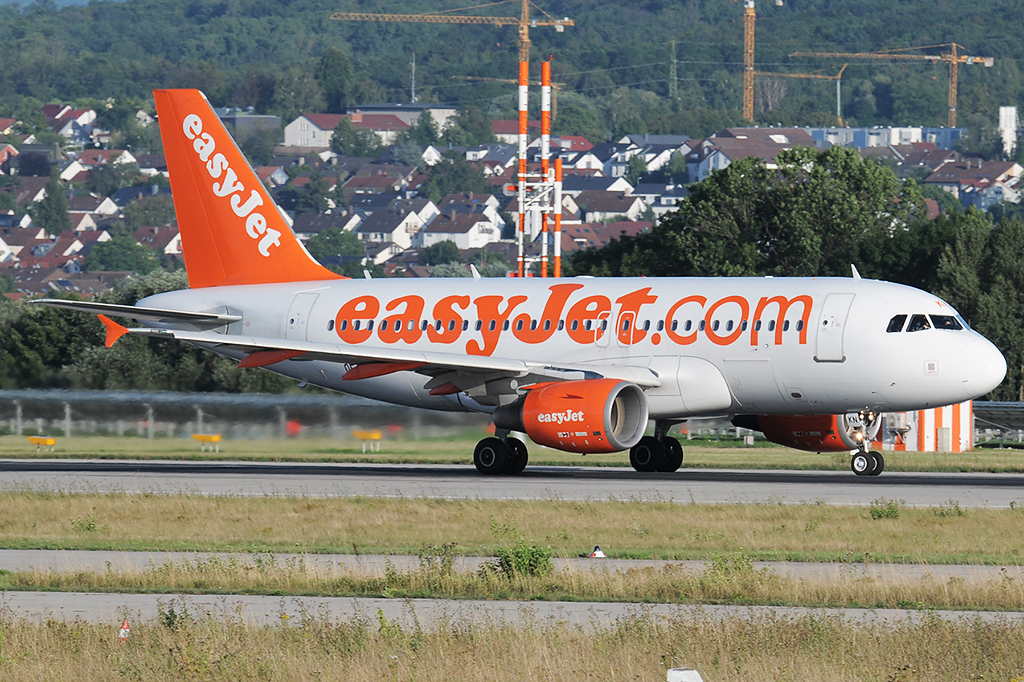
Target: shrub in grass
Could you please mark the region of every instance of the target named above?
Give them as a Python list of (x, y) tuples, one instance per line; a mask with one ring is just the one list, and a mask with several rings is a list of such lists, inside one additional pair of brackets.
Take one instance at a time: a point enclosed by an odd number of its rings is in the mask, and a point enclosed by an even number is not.
[(898, 519), (900, 516), (900, 507), (899, 503), (893, 500), (885, 500), (884, 498), (875, 500), (871, 503), (869, 512), (872, 519), (876, 520), (889, 519)]

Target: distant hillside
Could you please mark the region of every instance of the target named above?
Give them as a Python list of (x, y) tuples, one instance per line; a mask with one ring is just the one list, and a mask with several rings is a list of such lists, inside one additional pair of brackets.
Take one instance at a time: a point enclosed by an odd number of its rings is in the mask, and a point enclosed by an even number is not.
[[(461, 3), (298, 0), (106, 0), (61, 7), (65, 3), (0, 4), (0, 113), (17, 113), (25, 96), (43, 100), (79, 100), (129, 97), (143, 102), (154, 87), (191, 86), (203, 88), (215, 105), (232, 104), (282, 116), (377, 100), (409, 101), (412, 53), (415, 53), (418, 99), (478, 107), (492, 116), (511, 115), (515, 105), (512, 85), (454, 80), (453, 76), (516, 77), (517, 46), (515, 29), (468, 25), (344, 22), (329, 20), (332, 11), (407, 13), (438, 11)], [(559, 95), (559, 127), (601, 139), (625, 132), (682, 132), (694, 135), (739, 122), (742, 74), (743, 6), (726, 0), (643, 0), (625, 5), (595, 0), (548, 0), (541, 3), (550, 15), (574, 18), (576, 26), (559, 33), (545, 27), (531, 30), (535, 66), (542, 55), (554, 54), (554, 80), (566, 83)], [(843, 60), (789, 58), (794, 51), (869, 51), (958, 42), (971, 54), (995, 57), (995, 67), (961, 66), (959, 118), (966, 124), (994, 123), (998, 106), (1019, 103), (1024, 93), (1020, 67), (1024, 45), (1017, 34), (1024, 23), (1024, 4), (1016, 0), (977, 0), (973, 2), (898, 0), (786, 0), (785, 6), (758, 2), (757, 59), (760, 70), (837, 73)], [(842, 83), (843, 114), (848, 123), (864, 125), (945, 125), (948, 75), (946, 65), (915, 62), (851, 63)], [(835, 120), (835, 86), (829, 81), (761, 78), (759, 123), (830, 124)], [(673, 41), (676, 53), (678, 98), (668, 99)], [(336, 48), (349, 58), (319, 66), (327, 49)], [(518, 3), (481, 10), (514, 17)]]

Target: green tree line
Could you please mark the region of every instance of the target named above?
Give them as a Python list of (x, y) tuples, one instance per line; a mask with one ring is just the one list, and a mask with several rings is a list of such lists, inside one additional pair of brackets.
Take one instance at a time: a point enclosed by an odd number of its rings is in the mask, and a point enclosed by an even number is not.
[[(512, 85), (456, 80), (453, 76), (514, 77), (518, 60), (516, 27), (331, 21), (336, 11), (416, 13), (453, 9), (408, 1), (347, 3), (336, 0), (93, 0), (87, 4), (59, 7), (50, 2), (0, 5), (0, 110), (23, 118), (28, 126), (43, 127), (36, 106), (41, 102), (68, 100), (112, 107), (113, 122), (122, 119), (126, 102), (144, 103), (157, 87), (199, 87), (216, 106), (234, 105), (291, 119), (300, 112), (335, 111), (380, 100), (409, 101), (412, 54), (416, 55), (417, 99), (478, 107), (489, 117), (513, 116), (517, 99)], [(554, 80), (565, 83), (559, 92), (556, 131), (585, 134), (597, 141), (628, 133), (683, 133), (700, 136), (741, 121), (743, 25), (741, 4), (706, 0), (650, 1), (626, 5), (550, 0), (541, 4), (550, 15), (571, 17), (577, 24), (560, 33), (540, 26), (531, 31), (534, 62), (554, 54)], [(1024, 48), (1016, 33), (1024, 21), (1024, 5), (997, 0), (931, 5), (881, 0), (799, 0), (779, 6), (762, 2), (758, 7), (756, 63), (769, 71), (837, 73), (842, 60), (790, 58), (795, 51), (861, 52), (958, 42), (971, 54), (995, 57), (995, 67), (963, 66), (960, 70), (960, 112), (963, 123), (994, 123), (998, 107), (1024, 100), (1024, 79), (1019, 68)], [(859, 125), (944, 125), (948, 75), (944, 63), (851, 61), (842, 81), (844, 119)], [(833, 82), (762, 78), (758, 93), (758, 124), (819, 125), (835, 122)], [(132, 128), (124, 138), (144, 143), (144, 132)], [(514, 16), (516, 7), (484, 10)], [(676, 79), (670, 83), (674, 53)]]

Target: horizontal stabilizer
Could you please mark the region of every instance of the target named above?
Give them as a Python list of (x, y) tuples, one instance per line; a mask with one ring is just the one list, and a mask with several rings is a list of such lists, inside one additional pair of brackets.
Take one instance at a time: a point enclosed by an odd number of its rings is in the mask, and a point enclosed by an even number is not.
[(243, 319), (238, 315), (171, 310), (122, 305), (58, 299), (39, 299), (26, 302), (27, 305), (39, 305), (97, 314), (130, 318), (140, 320), (163, 322), (184, 322), (203, 327), (212, 327), (223, 326)]

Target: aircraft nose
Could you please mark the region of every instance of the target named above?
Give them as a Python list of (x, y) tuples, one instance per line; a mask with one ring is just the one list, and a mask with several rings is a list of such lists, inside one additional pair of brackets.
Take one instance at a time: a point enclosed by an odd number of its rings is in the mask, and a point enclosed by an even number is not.
[(992, 343), (985, 339), (978, 339), (967, 345), (963, 350), (960, 357), (960, 372), (963, 387), (969, 398), (976, 398), (987, 394), (999, 385), (1005, 376), (1007, 367), (1005, 359), (1001, 353)]

